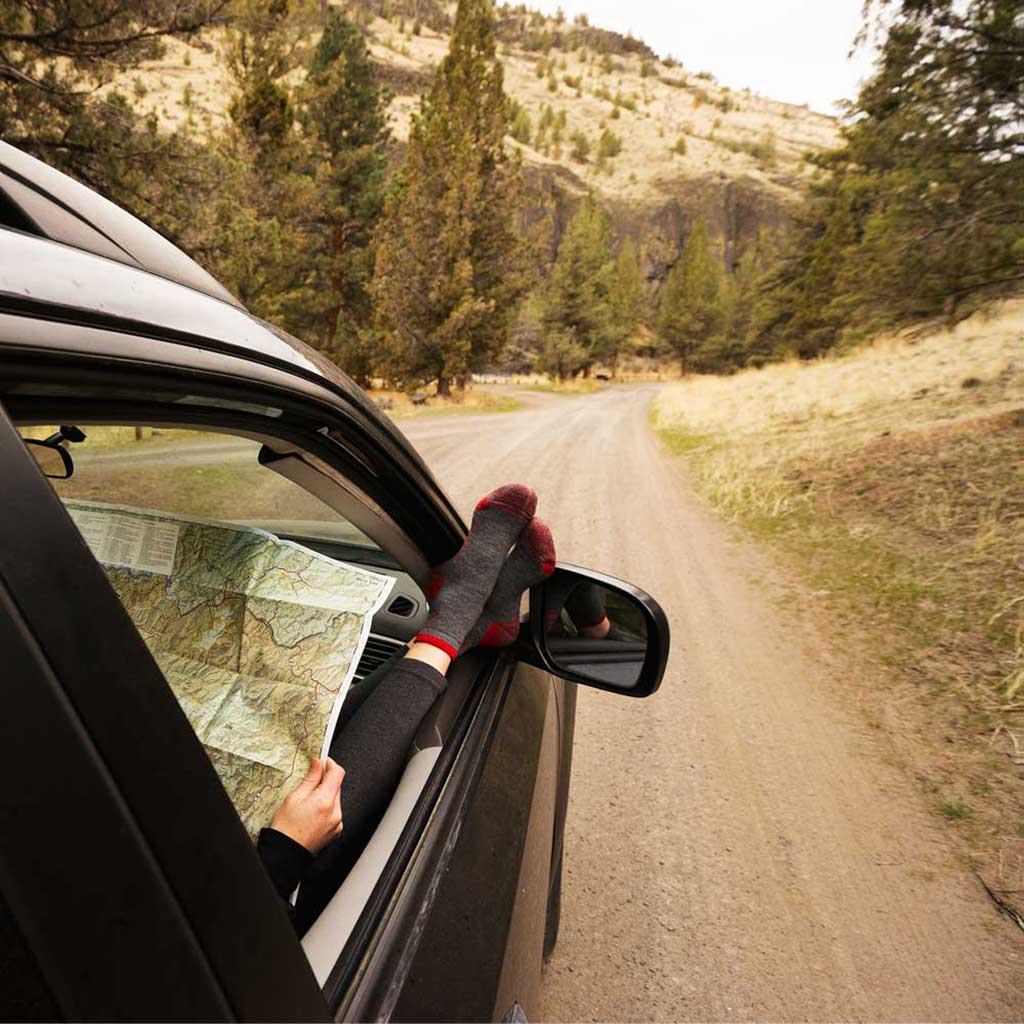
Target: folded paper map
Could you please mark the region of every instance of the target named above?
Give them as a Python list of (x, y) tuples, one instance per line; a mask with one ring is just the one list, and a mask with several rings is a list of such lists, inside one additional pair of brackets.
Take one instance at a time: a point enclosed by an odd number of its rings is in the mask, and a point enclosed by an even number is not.
[(267, 824), (284, 796), (304, 775), (313, 756), (324, 756), (341, 706), (367, 638), (373, 614), (383, 605), (394, 583), (391, 577), (334, 560), (262, 530), (78, 500), (64, 503), (83, 536), (105, 570), (210, 757), (247, 830), (254, 836)]

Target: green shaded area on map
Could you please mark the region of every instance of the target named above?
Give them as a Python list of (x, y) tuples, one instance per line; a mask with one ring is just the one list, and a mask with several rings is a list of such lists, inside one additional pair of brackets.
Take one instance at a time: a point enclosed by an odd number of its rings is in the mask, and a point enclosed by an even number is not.
[(105, 570), (201, 741), (251, 836), (255, 836), (321, 750), (363, 649), (373, 613), (384, 603), (393, 583), (390, 577), (336, 561), (262, 531), (89, 502), (68, 501), (66, 507)]

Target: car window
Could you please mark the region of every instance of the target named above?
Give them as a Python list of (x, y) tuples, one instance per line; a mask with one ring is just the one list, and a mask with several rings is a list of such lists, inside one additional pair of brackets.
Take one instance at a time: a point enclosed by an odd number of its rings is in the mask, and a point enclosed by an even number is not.
[(372, 543), (324, 502), (259, 463), (260, 442), (224, 433), (111, 426), (21, 427), (21, 436), (43, 469), (150, 650), (207, 753), (248, 832), (254, 838), (321, 751), (353, 677), (375, 613), (382, 608), (393, 586), (392, 578), (356, 562), (339, 561), (301, 543), (308, 533), (335, 537), (331, 550), (349, 551)]
[[(185, 429), (122, 426), (82, 425), (85, 441), (63, 443), (73, 460), (74, 471), (70, 479), (50, 479), (59, 496), (65, 500), (96, 501), (263, 528), (275, 534), (341, 542), (375, 549), (375, 543), (320, 499), (258, 462), (260, 442), (226, 433)], [(24, 438), (45, 439), (59, 430), (56, 426), (22, 427), (19, 431)]]

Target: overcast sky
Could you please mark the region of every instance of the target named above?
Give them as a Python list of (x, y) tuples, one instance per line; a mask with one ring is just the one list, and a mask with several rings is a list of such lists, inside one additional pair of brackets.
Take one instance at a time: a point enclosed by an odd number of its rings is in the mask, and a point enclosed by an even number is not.
[(871, 54), (861, 47), (851, 60), (847, 57), (861, 22), (862, 0), (534, 0), (529, 5), (553, 14), (560, 6), (569, 18), (585, 12), (593, 25), (632, 33), (646, 42), (661, 56), (669, 54), (681, 60), (688, 71), (710, 70), (724, 84), (737, 89), (748, 87), (771, 98), (799, 104), (806, 103), (818, 111), (836, 113), (835, 101), (856, 95), (858, 81), (870, 72)]

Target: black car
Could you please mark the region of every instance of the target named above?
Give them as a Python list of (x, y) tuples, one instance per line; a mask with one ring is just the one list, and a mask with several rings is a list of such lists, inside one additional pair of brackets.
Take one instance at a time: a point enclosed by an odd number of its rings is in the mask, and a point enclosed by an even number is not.
[[(115, 552), (101, 560), (75, 509), (143, 508), (195, 520), (258, 528), (350, 565), (369, 567), (396, 580), (386, 605), (376, 613), (353, 683), (404, 647), (425, 619), (427, 567), (451, 556), (466, 535), (459, 515), (409, 443), (349, 379), (311, 349), (254, 317), (193, 261), (142, 223), (80, 184), (0, 143), (0, 771), (0, 1017), (7, 1019), (311, 1019), (524, 1020), (536, 1004), (542, 961), (557, 939), (562, 853), (578, 682), (640, 698), (658, 688), (668, 652), (668, 626), (656, 602), (629, 584), (565, 566), (532, 593), (519, 646), (500, 652), (469, 652), (452, 665), (449, 688), (424, 722), (387, 811), (330, 904), (301, 938), (265, 874), (253, 843), (153, 650), (179, 622), (141, 623), (129, 587), (113, 586), (107, 563), (129, 557)], [(605, 603), (615, 640), (584, 636), (565, 607), (569, 593), (583, 586)], [(140, 538), (110, 534), (110, 543), (126, 550)]]

